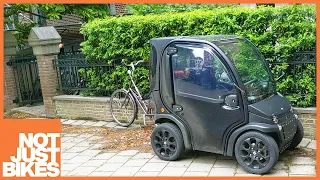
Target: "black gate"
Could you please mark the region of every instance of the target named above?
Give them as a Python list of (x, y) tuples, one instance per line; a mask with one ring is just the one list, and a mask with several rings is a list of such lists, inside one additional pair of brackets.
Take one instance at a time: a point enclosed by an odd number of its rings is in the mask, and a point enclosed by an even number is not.
[(38, 102), (42, 102), (43, 100), (41, 88), (38, 68), (37, 64), (37, 60), (35, 56), (15, 56), (17, 57), (12, 57), (8, 63), (7, 64), (8, 66), (12, 66), (14, 71), (14, 75), (17, 91), (17, 97), (14, 101), (14, 103), (18, 103), (21, 106), (28, 104), (32, 104)]

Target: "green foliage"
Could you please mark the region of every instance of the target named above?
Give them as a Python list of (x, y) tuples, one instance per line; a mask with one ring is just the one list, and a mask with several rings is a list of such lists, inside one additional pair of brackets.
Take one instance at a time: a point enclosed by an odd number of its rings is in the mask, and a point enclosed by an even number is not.
[[(29, 13), (32, 15), (38, 15), (32, 12), (32, 9), (36, 9), (45, 12), (45, 18), (50, 19), (61, 19), (63, 15), (72, 14), (76, 14), (86, 21), (89, 21), (95, 18), (106, 18), (109, 14), (106, 4), (12, 4), (10, 8), (6, 8), (4, 13), (5, 23), (12, 23), (9, 17), (13, 15), (17, 15), (19, 13)], [(15, 33), (19, 46), (24, 46), (30, 32), (31, 28), (38, 24), (34, 22), (23, 23), (19, 22), (15, 22), (16, 26)]]
[(235, 7), (240, 5), (234, 4), (127, 4), (126, 7), (132, 14), (137, 15), (156, 14), (160, 14), (168, 12), (183, 12), (197, 10), (210, 10), (218, 8), (227, 7)]
[[(86, 41), (82, 43), (82, 49), (88, 58), (99, 59), (105, 58), (109, 59), (121, 57), (127, 57), (138, 60), (143, 59), (148, 59), (150, 54), (150, 47), (149, 40), (158, 37), (200, 35), (223, 34), (231, 34), (245, 36), (259, 48), (269, 61), (275, 61), (280, 57), (290, 60), (293, 53), (297, 51), (311, 50), (315, 50), (316, 44), (315, 22), (316, 10), (315, 6), (307, 5), (293, 5), (275, 8), (271, 7), (247, 8), (242, 7), (230, 8), (222, 8), (211, 10), (198, 10), (190, 12), (176, 13), (168, 13), (157, 15), (149, 15), (141, 16), (137, 15), (120, 17), (121, 18), (97, 19), (84, 25), (80, 32), (85, 35)], [(274, 67), (272, 71), (275, 78), (281, 75), (280, 71), (286, 72), (286, 77), (282, 78), (277, 84), (277, 90), (284, 94), (294, 91), (294, 86), (298, 86), (299, 92), (295, 92), (296, 95), (288, 96), (296, 106), (308, 106), (310, 102), (315, 100), (315, 85), (308, 76), (308, 72), (302, 73), (299, 79), (293, 80), (292, 68), (284, 63)], [(140, 83), (146, 84), (148, 80), (146, 77)], [(300, 92), (308, 94), (303, 99)]]

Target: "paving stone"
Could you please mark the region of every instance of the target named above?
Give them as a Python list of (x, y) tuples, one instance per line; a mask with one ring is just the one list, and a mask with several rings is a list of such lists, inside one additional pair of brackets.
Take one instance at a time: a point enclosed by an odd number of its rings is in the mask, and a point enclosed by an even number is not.
[(235, 170), (234, 168), (219, 168), (213, 167), (208, 176), (234, 176)]
[(90, 126), (98, 122), (95, 121), (88, 121), (80, 125), (83, 126)]
[(77, 164), (73, 163), (74, 164), (69, 164), (65, 163), (67, 164), (62, 164), (61, 166), (61, 170), (64, 171), (71, 171), (75, 169), (81, 165), (81, 163), (75, 163)]
[(79, 134), (71, 133), (67, 133), (62, 136), (64, 137), (74, 137), (79, 136)]
[(141, 171), (137, 172), (134, 176), (159, 176), (157, 175), (161, 172), (139, 172)]
[(307, 147), (307, 148), (314, 149), (315, 151), (316, 147), (316, 140), (312, 140)]
[(309, 175), (315, 175), (316, 173), (315, 166), (305, 165), (306, 166), (299, 165), (295, 165), (297, 166), (290, 166), (289, 168), (290, 172), (289, 170), (290, 175), (296, 174)]
[(249, 174), (235, 174), (234, 176), (240, 177), (239, 176), (243, 177), (252, 176), (256, 176), (260, 177), (261, 175), (256, 174), (252, 174), (248, 173)]
[(61, 123), (67, 125), (74, 123), (76, 121), (74, 120), (68, 120)]
[(89, 167), (99, 167), (105, 163), (106, 163), (107, 160), (93, 160), (91, 159), (89, 160), (80, 166)]
[(80, 153), (61, 153), (61, 160), (67, 160), (71, 159), (79, 154)]
[(76, 145), (78, 143), (69, 143), (63, 142), (65, 143), (61, 143), (61, 148), (64, 149), (68, 149)]
[(69, 141), (72, 143), (77, 143), (78, 144), (85, 141), (87, 139), (83, 138), (74, 137), (74, 138)]
[(155, 162), (153, 163), (160, 162), (158, 163), (168, 162), (163, 160), (162, 160), (157, 156), (156, 155), (151, 159), (150, 158), (149, 162)]
[(289, 177), (301, 176), (306, 177), (313, 177), (317, 175), (313, 174), (315, 175), (303, 175), (293, 174), (289, 174)]
[(74, 122), (70, 124), (73, 125), (80, 125), (86, 123), (88, 121), (82, 120), (77, 120)]
[(79, 153), (84, 151), (89, 148), (87, 147), (81, 147), (73, 146), (73, 147), (67, 150), (66, 152), (71, 153)]
[(91, 134), (89, 134), (85, 133), (87, 134), (82, 134), (77, 137), (80, 138), (85, 138), (86, 139), (91, 137), (95, 135)]
[(216, 159), (216, 156), (197, 156), (194, 160), (193, 162), (196, 163), (202, 163), (211, 164), (215, 163)]
[(104, 145), (100, 144), (93, 144), (93, 145), (88, 148), (91, 149), (97, 149), (102, 147)]
[(106, 127), (112, 128), (118, 125), (118, 124), (114, 122), (110, 122), (104, 125)]
[(215, 168), (218, 167), (228, 167), (235, 168), (237, 164), (238, 163), (234, 160), (230, 160), (218, 159), (215, 163), (213, 167)]
[(200, 172), (191, 171), (187, 171), (182, 175), (185, 176), (191, 176), (189, 177), (194, 176), (208, 176), (209, 173), (204, 171)]
[(105, 121), (98, 121), (97, 123), (90, 125), (93, 126), (97, 126), (95, 127), (103, 126), (109, 123)]
[(119, 162), (123, 162), (123, 163), (128, 161), (130, 157), (131, 156), (120, 156), (116, 155), (114, 156), (108, 160), (108, 163)]
[(286, 163), (282, 161), (278, 161), (274, 167), (272, 168), (277, 170), (282, 169), (283, 169), (287, 170), (288, 168), (288, 167), (287, 163)]
[(174, 161), (169, 162), (167, 166), (170, 167), (189, 167), (193, 160), (194, 159), (189, 158), (191, 159), (185, 159)]
[(93, 136), (87, 139), (87, 140), (91, 141), (101, 139), (103, 137), (99, 136)]
[(185, 167), (165, 167), (160, 173), (158, 176), (183, 176), (183, 175), (187, 168)]
[(75, 157), (66, 162), (67, 163), (73, 164), (74, 163), (84, 163), (93, 157), (91, 156), (75, 156)]
[(70, 136), (66, 136), (61, 138), (61, 142), (67, 142), (72, 140), (73, 139), (75, 138)]
[(123, 164), (124, 163), (106, 163), (104, 164), (95, 170), (96, 171), (115, 171), (119, 169)]
[(135, 155), (140, 151), (136, 150), (124, 150), (126, 151), (122, 151), (116, 155), (125, 156), (131, 156)]
[(241, 167), (239, 166), (236, 170), (236, 174), (250, 174), (250, 173), (246, 171)]
[(193, 161), (187, 170), (188, 171), (201, 171), (210, 172), (210, 171), (213, 166), (213, 164), (201, 163), (195, 163)]
[(88, 149), (84, 151), (79, 154), (79, 156), (93, 156), (91, 157), (95, 156), (101, 152), (101, 150), (90, 150)]
[(65, 176), (69, 173), (71, 172), (69, 171), (61, 171), (60, 174), (61, 176)]
[(100, 159), (107, 160), (111, 158), (117, 154), (115, 153), (102, 153), (100, 154), (99, 154), (92, 158), (93, 159)]
[(100, 176), (108, 177), (113, 173), (115, 172), (111, 171), (113, 172), (103, 171), (95, 171), (90, 174), (88, 175), (91, 176), (97, 176), (102, 177)]
[(164, 162), (158, 163), (149, 162), (145, 164), (139, 171), (162, 171), (162, 170), (167, 164), (167, 162)]
[(311, 139), (303, 138), (299, 145), (298, 146), (298, 147), (305, 148), (306, 148), (311, 141)]
[(140, 153), (136, 154), (136, 155), (131, 158), (133, 159), (150, 159), (154, 157), (155, 156), (151, 153)]
[(116, 172), (111, 175), (112, 176), (134, 176), (135, 172), (136, 174), (140, 168), (141, 167), (123, 167), (119, 168)]
[(96, 168), (97, 167), (79, 167), (69, 173), (68, 176), (86, 176), (92, 173)]
[(122, 166), (126, 166), (137, 167), (135, 166), (142, 167), (146, 162), (147, 164), (148, 159), (132, 159), (134, 160), (129, 160)]
[(83, 141), (75, 145), (81, 147), (86, 147), (91, 148), (89, 147), (93, 146), (93, 144), (89, 142), (85, 141)]
[(265, 176), (283, 176), (287, 177), (288, 175), (288, 174), (287, 170), (277, 170), (273, 169), (271, 170), (266, 174), (262, 175)]
[(315, 158), (307, 157), (293, 157), (292, 162), (291, 160), (291, 164), (307, 165), (311, 165), (315, 164)]

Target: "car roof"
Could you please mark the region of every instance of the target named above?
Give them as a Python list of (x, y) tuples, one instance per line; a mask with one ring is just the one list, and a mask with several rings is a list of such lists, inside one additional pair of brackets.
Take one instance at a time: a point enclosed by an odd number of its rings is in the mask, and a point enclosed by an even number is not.
[(174, 40), (182, 40), (186, 41), (191, 40), (202, 40), (212, 42), (214, 43), (216, 41), (221, 41), (235, 39), (242, 39), (245, 37), (233, 35), (199, 35), (197, 36), (180, 36), (166, 37), (154, 38), (150, 40), (154, 42), (159, 41), (157, 42), (161, 41), (166, 42)]

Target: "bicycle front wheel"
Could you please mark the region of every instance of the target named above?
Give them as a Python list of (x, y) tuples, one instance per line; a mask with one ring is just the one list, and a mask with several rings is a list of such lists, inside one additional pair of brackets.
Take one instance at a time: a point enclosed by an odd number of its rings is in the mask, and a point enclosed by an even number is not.
[(110, 108), (112, 116), (114, 119), (120, 126), (127, 127), (131, 125), (135, 119), (137, 114), (137, 105), (132, 95), (127, 90), (123, 89), (119, 89), (119, 90), (114, 91), (112, 95), (111, 94), (110, 104)]

